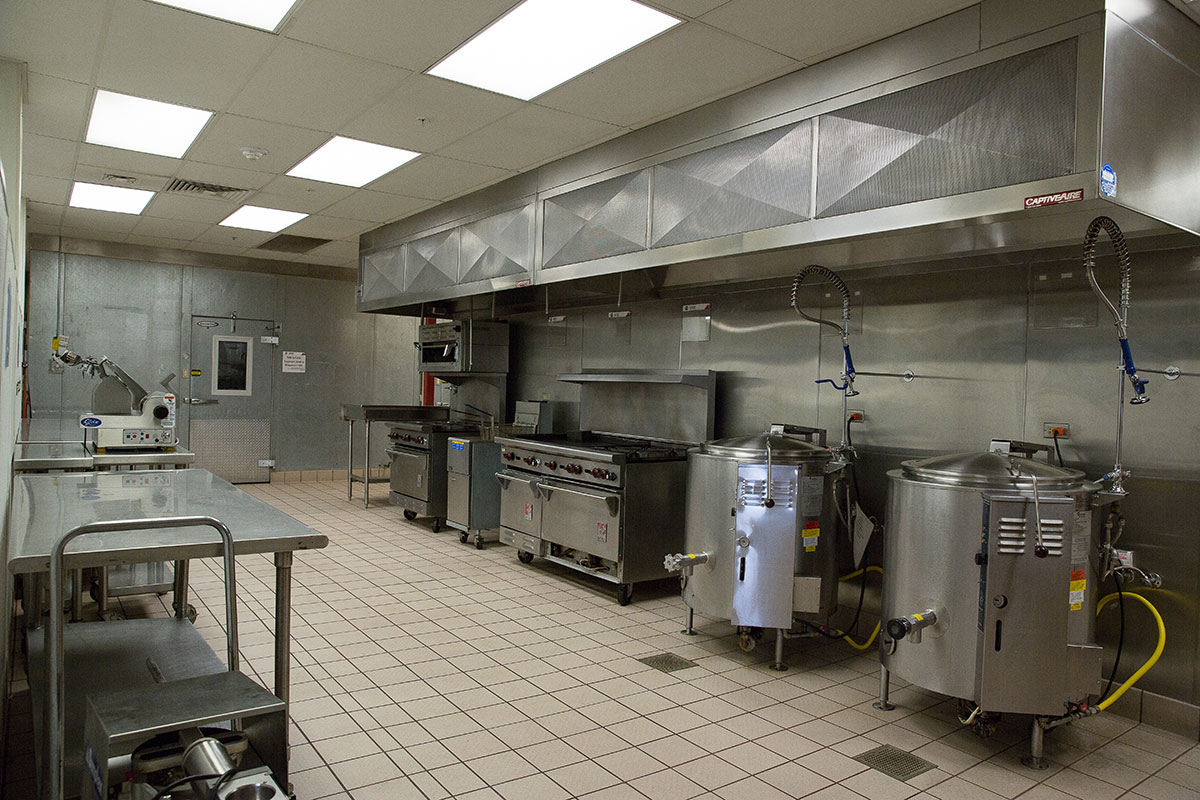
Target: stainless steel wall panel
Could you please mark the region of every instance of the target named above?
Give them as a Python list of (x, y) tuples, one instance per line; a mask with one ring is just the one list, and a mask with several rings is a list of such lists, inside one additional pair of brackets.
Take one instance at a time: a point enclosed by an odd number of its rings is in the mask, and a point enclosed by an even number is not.
[(821, 117), (817, 185), (817, 208), (819, 216), (833, 216), (1069, 174), (1074, 166), (1076, 64), (1073, 40), (1029, 52), (849, 107)]
[(812, 133), (811, 121), (806, 122), (761, 133), (664, 163), (654, 168), (653, 212), (651, 246), (665, 246), (807, 220), (810, 202)]
[(544, 203), (543, 246), (543, 269), (646, 249), (649, 206), (649, 169), (604, 181), (546, 199)]
[(403, 292), (404, 282), (404, 260), (406, 245), (400, 246), (365, 254), (360, 259), (361, 280), (361, 299), (365, 301), (376, 300)]
[(460, 231), (461, 263), (459, 283), (470, 283), (511, 275), (522, 275), (530, 278), (533, 262), (532, 242), (533, 205), (527, 205), (520, 208), (496, 214), (463, 226)]
[(232, 483), (263, 483), (270, 481), (270, 469), (257, 466), (257, 460), (268, 457), (271, 451), (271, 419), (216, 419), (210, 420), (193, 420), (190, 424), (189, 440), (196, 457), (192, 467), (207, 470)]
[(407, 244), (405, 260), (405, 292), (418, 293), (450, 286), (458, 281), (460, 255), (459, 250), (459, 230), (454, 228), (414, 240)]
[(1123, 20), (1111, 14), (1106, 31), (1105, 61), (1100, 151), (1101, 164), (1110, 164), (1116, 173), (1115, 193), (1111, 201), (1195, 233), (1200, 233), (1200, 183), (1195, 166), (1200, 163), (1200, 73), (1200, 65), (1184, 66), (1181, 57), (1200, 62), (1200, 30), (1175, 9), (1168, 9), (1188, 36), (1190, 47), (1179, 52), (1166, 51)]

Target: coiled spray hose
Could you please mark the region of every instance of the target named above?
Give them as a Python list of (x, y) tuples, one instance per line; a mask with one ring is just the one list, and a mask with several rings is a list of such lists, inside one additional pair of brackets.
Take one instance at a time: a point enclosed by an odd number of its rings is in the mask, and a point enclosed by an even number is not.
[[(854, 390), (853, 383), (855, 376), (855, 371), (848, 343), (850, 315), (850, 293), (848, 287), (839, 275), (826, 267), (818, 265), (808, 265), (793, 280), (791, 296), (791, 307), (806, 320), (831, 327), (838, 331), (841, 337), (844, 356), (844, 385), (840, 387), (832, 381), (828, 381), (847, 396), (854, 396), (859, 393)], [(834, 284), (842, 298), (842, 321), (840, 325), (832, 321), (810, 316), (801, 309), (799, 303), (799, 290), (802, 283), (810, 275), (817, 275)]]
[[(1149, 398), (1145, 394), (1145, 386), (1149, 381), (1138, 377), (1128, 340), (1127, 331), (1131, 284), (1131, 261), (1127, 244), (1117, 223), (1107, 216), (1098, 216), (1089, 225), (1084, 240), (1084, 265), (1088, 280), (1094, 292), (1109, 310), (1114, 319), (1122, 352), (1122, 366), (1136, 395), (1129, 401), (1135, 405), (1148, 402)], [(1098, 237), (1101, 230), (1107, 233), (1115, 251), (1120, 271), (1120, 298), (1119, 307), (1113, 304), (1100, 287), (1095, 274), (1095, 254)]]
[[(1159, 612), (1151, 602), (1141, 595), (1131, 592), (1125, 592), (1124, 597), (1133, 598), (1145, 605), (1154, 617), (1158, 631), (1158, 639), (1156, 647), (1149, 659), (1123, 683), (1109, 697), (1097, 704), (1097, 708), (1100, 712), (1105, 710), (1120, 698), (1126, 690), (1130, 688), (1155, 665), (1165, 648), (1166, 636), (1165, 624)], [(1097, 605), (1097, 615), (1110, 602), (1118, 597), (1117, 593), (1112, 593), (1102, 598)]]

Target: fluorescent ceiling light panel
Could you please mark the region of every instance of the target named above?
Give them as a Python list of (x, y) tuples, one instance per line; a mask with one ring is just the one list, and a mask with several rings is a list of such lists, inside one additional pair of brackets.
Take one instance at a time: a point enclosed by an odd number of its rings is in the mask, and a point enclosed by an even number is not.
[(155, 193), (150, 191), (80, 182), (74, 182), (68, 205), (72, 207), (115, 212), (129, 214), (140, 214)]
[(269, 31), (274, 31), (298, 0), (152, 0), (157, 3), (196, 13)]
[(94, 144), (176, 158), (182, 157), (211, 117), (212, 112), (101, 90), (97, 90), (85, 141)]
[(525, 0), (429, 70), (429, 74), (522, 99), (528, 100), (592, 68), (678, 24), (681, 20), (631, 0)]
[(287, 175), (358, 188), (393, 170), (421, 154), (411, 151), (367, 142), (340, 136), (335, 136), (290, 170)]
[(218, 224), (222, 226), (240, 228), (275, 233), (308, 216), (307, 214), (250, 205), (244, 205)]

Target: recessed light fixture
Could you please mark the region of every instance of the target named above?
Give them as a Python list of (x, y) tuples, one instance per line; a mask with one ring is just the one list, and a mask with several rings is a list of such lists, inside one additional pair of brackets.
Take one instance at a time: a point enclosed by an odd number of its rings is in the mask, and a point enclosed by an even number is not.
[(97, 90), (85, 140), (89, 143), (177, 158), (182, 157), (211, 117), (212, 112), (101, 90)]
[(274, 31), (298, 0), (152, 0), (160, 4), (268, 31)]
[(80, 182), (74, 182), (69, 202), (70, 207), (116, 212), (139, 215), (155, 194), (151, 191)]
[(222, 226), (240, 228), (275, 233), (305, 218), (307, 214), (289, 211), (249, 205), (244, 205), (218, 224)]
[(393, 170), (421, 154), (415, 152), (339, 136), (335, 136), (286, 173), (290, 176), (304, 178), (358, 188)]
[(429, 70), (429, 74), (522, 99), (528, 100), (649, 39), (678, 24), (681, 20), (631, 0), (525, 0)]

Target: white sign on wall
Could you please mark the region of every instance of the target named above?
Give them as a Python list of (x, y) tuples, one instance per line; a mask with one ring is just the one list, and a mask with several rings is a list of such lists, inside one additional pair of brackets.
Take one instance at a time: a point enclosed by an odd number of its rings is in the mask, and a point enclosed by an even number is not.
[(306, 353), (299, 351), (283, 351), (282, 356), (282, 372), (287, 373), (306, 373)]

